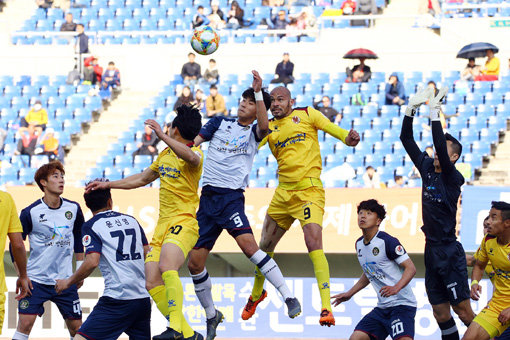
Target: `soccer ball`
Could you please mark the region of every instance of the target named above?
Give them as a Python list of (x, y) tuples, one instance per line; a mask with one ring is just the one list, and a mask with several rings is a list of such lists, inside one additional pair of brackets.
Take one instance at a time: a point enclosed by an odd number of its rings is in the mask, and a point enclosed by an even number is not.
[(220, 41), (220, 37), (217, 33), (212, 27), (208, 26), (201, 26), (194, 29), (193, 34), (191, 38), (191, 45), (193, 49), (198, 53), (202, 55), (209, 55), (215, 52), (219, 45)]

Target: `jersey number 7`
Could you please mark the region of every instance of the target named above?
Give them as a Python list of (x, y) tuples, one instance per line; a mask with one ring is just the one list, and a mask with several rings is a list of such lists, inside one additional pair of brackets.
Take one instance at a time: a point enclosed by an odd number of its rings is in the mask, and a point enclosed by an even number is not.
[[(116, 262), (128, 260), (137, 260), (141, 259), (141, 253), (136, 252), (136, 233), (135, 229), (127, 229), (123, 231), (122, 230), (118, 230), (110, 232), (110, 235), (114, 238), (118, 238), (118, 243), (116, 253)], [(131, 241), (130, 254), (124, 254), (124, 242), (127, 235), (132, 237)]]

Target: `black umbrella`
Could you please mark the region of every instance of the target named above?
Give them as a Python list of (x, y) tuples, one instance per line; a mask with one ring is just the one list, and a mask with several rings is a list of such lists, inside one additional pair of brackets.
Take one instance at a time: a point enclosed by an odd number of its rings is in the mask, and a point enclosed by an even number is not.
[(499, 51), (498, 47), (492, 44), (484, 42), (476, 42), (478, 43), (473, 43), (465, 46), (459, 51), (456, 57), (461, 58), (467, 59), (472, 58), (485, 57), (487, 49), (493, 50), (495, 54)]
[(377, 59), (378, 57), (373, 51), (366, 49), (362, 48), (358, 48), (349, 51), (342, 57), (345, 59), (357, 59), (361, 58), (372, 59)]

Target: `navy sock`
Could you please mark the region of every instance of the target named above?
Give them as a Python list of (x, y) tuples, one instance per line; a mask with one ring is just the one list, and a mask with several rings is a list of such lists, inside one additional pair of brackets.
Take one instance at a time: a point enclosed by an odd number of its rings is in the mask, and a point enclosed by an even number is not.
[(444, 340), (459, 340), (459, 334), (455, 322), (453, 318), (451, 318), (447, 321), (442, 323), (438, 323), (439, 327), (441, 330), (441, 339)]

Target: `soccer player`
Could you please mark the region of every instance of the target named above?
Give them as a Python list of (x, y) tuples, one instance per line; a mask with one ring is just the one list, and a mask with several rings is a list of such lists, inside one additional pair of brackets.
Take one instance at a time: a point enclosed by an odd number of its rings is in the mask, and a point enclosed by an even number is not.
[(360, 320), (349, 340), (357, 340), (386, 339), (388, 335), (393, 339), (406, 340), (413, 340), (415, 331), (416, 300), (409, 283), (416, 273), (416, 268), (398, 239), (382, 231), (379, 231), (379, 227), (386, 215), (385, 207), (373, 199), (360, 202), (357, 209), (358, 215), (358, 225), (362, 231), (363, 236), (356, 241), (356, 253), (363, 272), (358, 282), (347, 292), (334, 295), (334, 306), (349, 300), (358, 292), (364, 288), (370, 283), (377, 292), (378, 302), (377, 306)]
[(65, 171), (63, 165), (58, 161), (54, 161), (40, 167), (36, 172), (34, 178), (36, 183), (44, 194), (43, 198), (36, 201), (21, 211), (20, 218), (23, 229), (23, 240), (28, 236), (30, 247), (30, 255), (28, 261), (28, 275), (33, 285), (32, 294), (20, 300), (18, 306), (19, 320), (13, 339), (20, 340), (28, 339), (37, 315), (41, 316), (44, 312), (44, 303), (49, 300), (56, 303), (72, 338), (82, 324), (82, 316), (78, 291), (83, 281), (71, 286), (60, 294), (56, 294), (55, 287), (56, 279), (69, 277), (73, 274), (72, 261), (74, 252), (78, 268), (83, 261), (83, 247), (81, 241), (81, 230), (84, 220), (82, 211), (78, 203), (61, 197), (64, 190), (64, 179)]
[(78, 270), (69, 278), (57, 281), (55, 288), (58, 294), (88, 277), (98, 265), (105, 281), (105, 287), (103, 295), (77, 333), (75, 340), (95, 339), (116, 340), (124, 331), (131, 339), (144, 340), (151, 340), (150, 321), (151, 313), (150, 298), (145, 288), (144, 259), (149, 250), (148, 244), (144, 231), (135, 218), (131, 216), (112, 211), (113, 204), (110, 189), (90, 191), (84, 194), (85, 203), (94, 216), (83, 225), (82, 232), (83, 236), (82, 242), (86, 250), (85, 260)]
[[(325, 200), (325, 194), (320, 177), (322, 165), (318, 140), (318, 130), (322, 130), (342, 141), (349, 146), (356, 146), (359, 141), (359, 135), (355, 130), (348, 131), (343, 129), (331, 122), (320, 112), (310, 107), (297, 108), (293, 109), (294, 101), (289, 90), (285, 87), (277, 87), (271, 91), (271, 105), (270, 109), (274, 117), (269, 123), (270, 133), (262, 142), (268, 144), (278, 163), (279, 184), (270, 203), (266, 216), (259, 245), (262, 250), (272, 256), (278, 242), (296, 219), (300, 221), (303, 230), (306, 245), (313, 264), (321, 298), (322, 305), (319, 324), (329, 326), (334, 325), (335, 321), (332, 313), (330, 299), (329, 266), (322, 248), (322, 224)], [(247, 320), (255, 313), (256, 307), (267, 295), (263, 287), (265, 277), (257, 270), (251, 295), (242, 313), (242, 319)]]
[(487, 340), (503, 334), (510, 325), (510, 284), (508, 279), (510, 271), (510, 249), (508, 245), (510, 242), (510, 204), (502, 201), (493, 201), (491, 209), (489, 213), (489, 223), (488, 233), (484, 238), (477, 253), (477, 259), (472, 272), (471, 281), (471, 299), (477, 301), (481, 292), (481, 287), (478, 283), (482, 278), (484, 270), (489, 261), (492, 265), (495, 274), (493, 278), (494, 288), (493, 296), (486, 307), (477, 315), (469, 326), (463, 338), (465, 340)]
[[(5, 249), (6, 238), (9, 236), (11, 252), (17, 264), (17, 268), (19, 275), (17, 282), (16, 293), (18, 294), (15, 299), (19, 300), (31, 293), (32, 285), (28, 277), (26, 269), (27, 260), (25, 247), (23, 242), (22, 233), (23, 230), (19, 219), (17, 213), (16, 207), (11, 195), (4, 191), (0, 191), (0, 248)], [(7, 290), (5, 279), (4, 263), (1, 260), (0, 265), (0, 335), (3, 324), (5, 311), (4, 307), (6, 298), (5, 293)]]
[(212, 299), (210, 278), (205, 266), (208, 255), (222, 231), (226, 229), (235, 240), (243, 252), (281, 293), (287, 305), (289, 317), (294, 318), (301, 312), (299, 301), (292, 295), (276, 262), (258, 247), (244, 211), (244, 192), (259, 143), (269, 132), (267, 111), (271, 103), (269, 94), (262, 89), (262, 80), (257, 72), (253, 71), (253, 87), (244, 91), (238, 110), (238, 120), (221, 117), (215, 117), (206, 124), (195, 139), (195, 145), (199, 145), (205, 141), (210, 141), (207, 159), (204, 165), (203, 185), (197, 217), (200, 228), (199, 240), (190, 254), (188, 265), (195, 287), (195, 292), (206, 312), (207, 324), (207, 340), (213, 340), (216, 334), (216, 328), (224, 316), (216, 310)]
[(169, 321), (169, 326), (162, 334), (152, 338), (156, 340), (173, 339), (204, 339), (199, 333), (194, 332), (186, 321), (182, 312), (183, 302), (183, 290), (178, 271), (198, 239), (198, 223), (196, 219), (196, 212), (199, 203), (198, 190), (199, 181), (202, 172), (203, 154), (201, 150), (193, 145), (193, 141), (200, 131), (201, 127), (201, 115), (197, 108), (185, 105), (177, 107), (177, 115), (173, 121), (169, 136), (163, 133), (162, 129), (156, 121), (149, 119), (145, 123), (153, 129), (158, 137), (170, 146), (162, 151), (152, 165), (141, 173), (133, 175), (118, 181), (106, 182), (94, 181), (87, 186), (86, 191), (111, 188), (122, 189), (132, 189), (144, 186), (160, 177), (159, 201), (160, 205), (158, 222), (150, 245), (152, 249), (148, 254), (145, 261), (146, 287), (154, 300), (158, 309)]
[[(422, 181), (422, 202), (423, 230), (426, 240), (424, 257), (426, 270), (425, 277), (425, 285), (429, 301), (432, 306), (434, 316), (440, 328), (443, 340), (459, 339), (458, 331), (454, 320), (451, 315), (450, 305), (464, 324), (469, 325), (474, 318), (474, 314), (470, 305), (466, 258), (463, 246), (456, 240), (456, 223), (457, 205), (464, 179), (462, 175), (455, 167), (455, 163), (460, 157), (462, 150), (462, 146), (457, 139), (447, 133), (443, 133), (440, 121), (441, 102), (448, 89), (443, 87), (435, 97), (432, 89), (428, 88), (419, 92), (411, 98), (405, 112), (400, 138), (408, 154), (421, 175)], [(430, 114), (432, 122), (432, 134), (435, 151), (434, 158), (429, 157), (427, 153), (421, 152), (413, 137), (413, 118), (418, 107), (429, 100)]]

